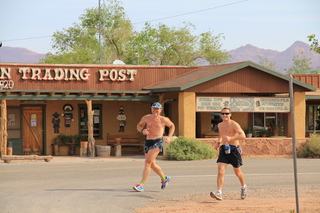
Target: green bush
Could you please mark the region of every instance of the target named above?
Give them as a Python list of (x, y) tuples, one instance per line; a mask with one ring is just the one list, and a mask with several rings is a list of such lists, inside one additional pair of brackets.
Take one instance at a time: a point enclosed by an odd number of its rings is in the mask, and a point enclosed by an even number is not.
[(320, 156), (320, 135), (318, 134), (311, 134), (309, 139), (308, 139), (306, 144), (305, 144), (299, 149), (297, 153), (297, 157), (302, 158), (307, 158), (311, 157)]
[(167, 149), (166, 154), (169, 160), (176, 160), (180, 161), (189, 160), (195, 160), (210, 159), (214, 157), (216, 153), (216, 150), (212, 147), (203, 142), (199, 141), (195, 139), (191, 139), (181, 136), (177, 137), (174, 141), (170, 143), (169, 147)]

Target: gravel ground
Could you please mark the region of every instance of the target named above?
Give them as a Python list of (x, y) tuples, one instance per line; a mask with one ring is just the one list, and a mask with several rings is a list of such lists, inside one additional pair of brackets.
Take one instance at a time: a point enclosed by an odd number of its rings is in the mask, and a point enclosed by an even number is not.
[[(295, 212), (296, 207), (295, 190), (293, 189), (264, 189), (250, 190), (249, 188), (248, 197), (244, 200), (240, 200), (240, 191), (225, 192), (223, 195), (223, 201), (218, 201), (210, 197), (209, 194), (195, 194), (184, 197), (166, 200), (150, 200), (150, 204), (148, 206), (137, 208), (133, 211), (136, 213), (163, 212), (169, 213), (172, 212), (196, 213), (213, 212), (221, 213), (224, 212), (249, 213), (282, 212), (291, 213)], [(299, 208), (301, 213), (311, 213), (320, 212), (320, 186), (314, 186), (310, 188), (299, 188)]]

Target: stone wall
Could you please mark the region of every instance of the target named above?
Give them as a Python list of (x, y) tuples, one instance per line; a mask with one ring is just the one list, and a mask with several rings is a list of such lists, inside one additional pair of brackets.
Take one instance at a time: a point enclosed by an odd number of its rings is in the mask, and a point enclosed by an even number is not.
[[(244, 156), (249, 155), (283, 155), (288, 155), (288, 156), (293, 154), (292, 149), (292, 138), (282, 137), (267, 137), (265, 138), (259, 137), (255, 138), (247, 138), (241, 141), (240, 144), (242, 146), (243, 154)], [(212, 146), (217, 142), (218, 138), (197, 138), (197, 140), (202, 141)], [(307, 139), (308, 138), (298, 138), (300, 139), (296, 139), (296, 148), (298, 148), (302, 145), (306, 143)]]

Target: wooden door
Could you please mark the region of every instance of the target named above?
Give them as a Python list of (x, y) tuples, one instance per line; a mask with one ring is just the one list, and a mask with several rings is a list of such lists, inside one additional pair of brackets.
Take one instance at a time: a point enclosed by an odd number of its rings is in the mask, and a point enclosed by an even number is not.
[(44, 130), (43, 123), (43, 108), (40, 106), (29, 106), (27, 107), (23, 107), (22, 111), (23, 129), (23, 154), (25, 155), (29, 155), (34, 154), (39, 155), (43, 154), (43, 128)]

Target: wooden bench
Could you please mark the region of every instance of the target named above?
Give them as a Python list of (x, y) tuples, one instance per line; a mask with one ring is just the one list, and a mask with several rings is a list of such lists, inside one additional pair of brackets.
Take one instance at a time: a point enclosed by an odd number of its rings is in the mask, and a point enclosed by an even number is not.
[(47, 156), (29, 155), (22, 155), (24, 156), (18, 155), (2, 155), (1, 159), (6, 163), (10, 163), (12, 159), (13, 160), (43, 160), (47, 162), (49, 162), (53, 157), (51, 155)]
[(142, 138), (139, 134), (135, 135), (110, 135), (108, 132), (107, 137), (107, 145), (110, 146), (111, 146), (111, 153), (115, 154), (115, 149), (114, 151), (116, 144), (117, 146), (115, 137), (116, 138), (121, 138), (120, 144), (121, 146), (119, 147), (137, 147), (139, 153), (143, 153), (144, 142)]

